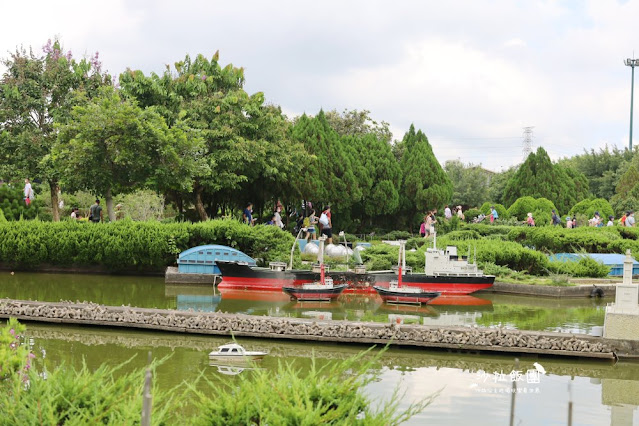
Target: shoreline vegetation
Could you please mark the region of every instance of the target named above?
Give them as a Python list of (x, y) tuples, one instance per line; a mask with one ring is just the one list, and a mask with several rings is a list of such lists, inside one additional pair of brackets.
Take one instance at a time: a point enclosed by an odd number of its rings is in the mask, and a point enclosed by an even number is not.
[[(294, 238), (290, 233), (273, 226), (248, 226), (232, 219), (211, 220), (194, 224), (189, 222), (163, 223), (156, 221), (134, 221), (125, 219), (117, 222), (95, 224), (66, 221), (56, 222), (28, 221), (0, 222), (0, 269), (15, 271), (87, 272), (99, 273), (160, 275), (169, 266), (174, 266), (179, 253), (189, 248), (205, 244), (219, 244), (233, 247), (257, 259), (262, 266), (271, 261), (288, 261)], [(567, 262), (551, 261), (547, 255), (562, 252), (585, 253), (622, 253), (629, 249), (634, 253), (639, 253), (639, 229), (619, 227), (566, 229), (558, 227), (529, 227), (500, 225), (466, 224), (458, 222), (437, 239), (437, 247), (456, 246), (461, 255), (469, 254), (471, 261), (476, 261), (486, 274), (495, 275), (498, 282), (560, 286), (570, 286), (575, 278), (607, 278), (609, 268), (585, 256), (578, 261)], [(416, 238), (405, 232), (395, 231), (372, 241), (372, 246), (361, 252), (362, 259), (368, 270), (390, 269), (396, 262), (398, 248), (382, 243), (382, 239), (407, 239), (406, 262), (417, 272), (423, 271), (425, 249), (432, 245), (432, 239)], [(302, 263), (302, 255), (296, 250), (293, 265), (298, 268), (310, 267)]]

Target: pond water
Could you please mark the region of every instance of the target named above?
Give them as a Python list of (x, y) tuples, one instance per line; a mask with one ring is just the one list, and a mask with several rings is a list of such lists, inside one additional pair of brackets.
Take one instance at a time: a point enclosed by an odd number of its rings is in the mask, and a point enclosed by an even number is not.
[[(402, 406), (436, 392), (440, 392), (434, 402), (422, 413), (414, 417), (408, 424), (464, 424), (483, 425), (508, 424), (511, 412), (513, 373), (518, 391), (515, 395), (514, 425), (567, 424), (569, 401), (573, 402), (573, 425), (639, 424), (636, 407), (639, 403), (639, 364), (565, 360), (549, 358), (521, 357), (517, 367), (512, 356), (476, 355), (419, 349), (393, 348), (382, 354), (379, 380), (368, 385), (365, 391), (374, 399), (388, 399), (393, 388), (398, 386), (405, 394)], [(485, 294), (469, 297), (443, 299), (427, 307), (384, 306), (377, 297), (346, 295), (336, 303), (293, 303), (282, 293), (219, 292), (211, 286), (165, 285), (162, 277), (101, 276), (74, 274), (38, 274), (1, 272), (0, 277), (0, 298), (48, 301), (71, 300), (87, 301), (116, 306), (125, 305), (171, 309), (236, 312), (258, 315), (285, 316), (388, 322), (479, 326), (589, 333), (593, 326), (603, 326), (605, 300), (585, 299), (545, 299)], [(78, 367), (85, 361), (90, 369), (105, 362), (114, 365), (133, 358), (125, 369), (144, 367), (149, 350), (157, 358), (172, 355), (158, 370), (158, 385), (167, 390), (185, 381), (192, 382), (201, 374), (214, 381), (233, 384), (239, 375), (248, 373), (232, 366), (209, 365), (207, 353), (229, 339), (216, 337), (93, 327), (81, 327), (27, 323), (27, 334), (33, 341), (35, 353), (40, 355), (45, 349), (47, 369), (63, 363)], [(259, 366), (273, 371), (280, 361), (291, 362), (303, 371), (309, 368), (312, 356), (321, 364), (355, 355), (366, 347), (354, 345), (247, 339), (239, 341), (249, 350), (266, 350), (270, 353)], [(535, 376), (535, 361), (541, 365), (547, 374)], [(522, 371), (519, 377), (512, 371)]]
[[(415, 425), (425, 424), (440, 425), (463, 424), (484, 425), (508, 424), (511, 414), (512, 386), (511, 373), (516, 369), (523, 374), (516, 382), (518, 391), (515, 395), (514, 425), (567, 424), (569, 401), (573, 403), (573, 425), (639, 424), (636, 406), (639, 402), (639, 364), (562, 360), (547, 358), (521, 357), (517, 368), (512, 357), (477, 355), (410, 349), (390, 349), (382, 355), (379, 380), (368, 385), (365, 391), (373, 400), (387, 400), (396, 386), (405, 394), (401, 407), (436, 392), (440, 392), (432, 404), (407, 423)], [(134, 357), (125, 369), (144, 367), (150, 350), (154, 358), (172, 357), (157, 369), (157, 385), (167, 390), (185, 381), (192, 384), (201, 373), (211, 381), (233, 385), (241, 374), (251, 374), (237, 366), (209, 365), (207, 353), (219, 345), (227, 343), (228, 339), (215, 337), (92, 327), (80, 327), (27, 323), (27, 335), (33, 339), (35, 354), (45, 348), (47, 369), (63, 363), (79, 367), (83, 361), (92, 369), (105, 362), (114, 365)], [(366, 347), (353, 345), (246, 339), (238, 341), (249, 350), (266, 350), (270, 354), (259, 364), (260, 368), (274, 370), (280, 361), (292, 363), (303, 371), (308, 370), (313, 355), (319, 365), (355, 355)], [(528, 370), (535, 372), (535, 361), (546, 371), (543, 375), (526, 374)]]
[(342, 295), (337, 302), (292, 302), (284, 292), (253, 292), (241, 290), (219, 291), (211, 285), (165, 285), (163, 277), (138, 277), (105, 275), (17, 273), (13, 276), (6, 272), (0, 272), (0, 298), (47, 301), (86, 301), (115, 306), (127, 305), (150, 308), (213, 311), (259, 315), (300, 317), (322, 319), (391, 322), (408, 324), (415, 323), (431, 325), (460, 325), (494, 327), (499, 326), (518, 329), (590, 333), (593, 327), (603, 325), (605, 304), (613, 299), (553, 299), (476, 293), (476, 296), (439, 297), (426, 307), (385, 305), (377, 295)]

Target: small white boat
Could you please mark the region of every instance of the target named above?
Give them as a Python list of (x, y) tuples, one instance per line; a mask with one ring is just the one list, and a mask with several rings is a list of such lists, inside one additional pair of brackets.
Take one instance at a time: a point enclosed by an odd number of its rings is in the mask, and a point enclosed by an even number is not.
[(259, 351), (246, 351), (241, 345), (234, 343), (219, 346), (218, 351), (213, 351), (209, 353), (209, 360), (239, 361), (252, 361), (261, 360), (268, 353)]

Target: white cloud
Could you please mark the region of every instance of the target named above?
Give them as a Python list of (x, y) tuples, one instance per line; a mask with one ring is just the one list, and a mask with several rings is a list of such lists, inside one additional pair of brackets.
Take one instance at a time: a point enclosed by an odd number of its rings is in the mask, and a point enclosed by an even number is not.
[(11, 2), (3, 6), (4, 21), (0, 31), (0, 54), (14, 50), (17, 45), (33, 46), (37, 52), (49, 37), (60, 36), (65, 46), (79, 56), (99, 51), (106, 68), (116, 75), (127, 67), (157, 72), (188, 54), (202, 53), (209, 57), (219, 48), (222, 62), (245, 67), (248, 92), (265, 91), (268, 100), (281, 105), (286, 112), (315, 114), (320, 108), (341, 110), (345, 108), (369, 109), (375, 119), (388, 121), (398, 139), (412, 122), (427, 134), (440, 161), (455, 158), (497, 169), (520, 162), (522, 126), (535, 126), (535, 146), (543, 146), (555, 157), (577, 154), (585, 148), (598, 147), (607, 141), (628, 143), (630, 70), (621, 62), (639, 47), (639, 33), (635, 32), (639, 1), (593, 0), (573, 3), (548, 0), (521, 2), (499, 0), (489, 3), (468, 0), (456, 2), (414, 1), (397, 2), (367, 1), (307, 3), (287, 0), (275, 3), (254, 1), (230, 3), (187, 0), (182, 2), (118, 0), (105, 4), (72, 0), (61, 3), (39, 1)]

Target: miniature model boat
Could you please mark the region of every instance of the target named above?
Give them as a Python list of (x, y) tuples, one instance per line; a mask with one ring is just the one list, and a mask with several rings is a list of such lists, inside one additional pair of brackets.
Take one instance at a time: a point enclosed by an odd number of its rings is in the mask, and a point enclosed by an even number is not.
[(324, 277), (324, 283), (320, 282), (316, 282), (295, 287), (283, 287), (283, 291), (290, 295), (293, 298), (300, 301), (330, 301), (335, 300), (348, 285), (347, 284), (335, 285), (333, 284), (333, 280), (329, 277)]
[(426, 304), (440, 295), (442, 293), (421, 290), (420, 288), (400, 285), (398, 280), (392, 280), (388, 288), (384, 287), (374, 286), (374, 288), (380, 296), (384, 302), (388, 303), (407, 304)]
[[(444, 295), (467, 295), (492, 286), (496, 276), (486, 275), (477, 267), (476, 263), (469, 263), (469, 257), (457, 256), (457, 248), (452, 245), (443, 250), (435, 248), (428, 248), (425, 253), (425, 273), (405, 273), (402, 278), (402, 285), (417, 288), (425, 292), (438, 292)], [(389, 288), (392, 281), (397, 280), (398, 276), (396, 272), (388, 271), (373, 272), (367, 275), (373, 287)], [(400, 264), (405, 268), (405, 242), (400, 241)]]
[(238, 361), (254, 361), (261, 360), (268, 353), (259, 351), (246, 351), (241, 345), (234, 343), (219, 346), (218, 351), (213, 351), (209, 353), (209, 360)]

